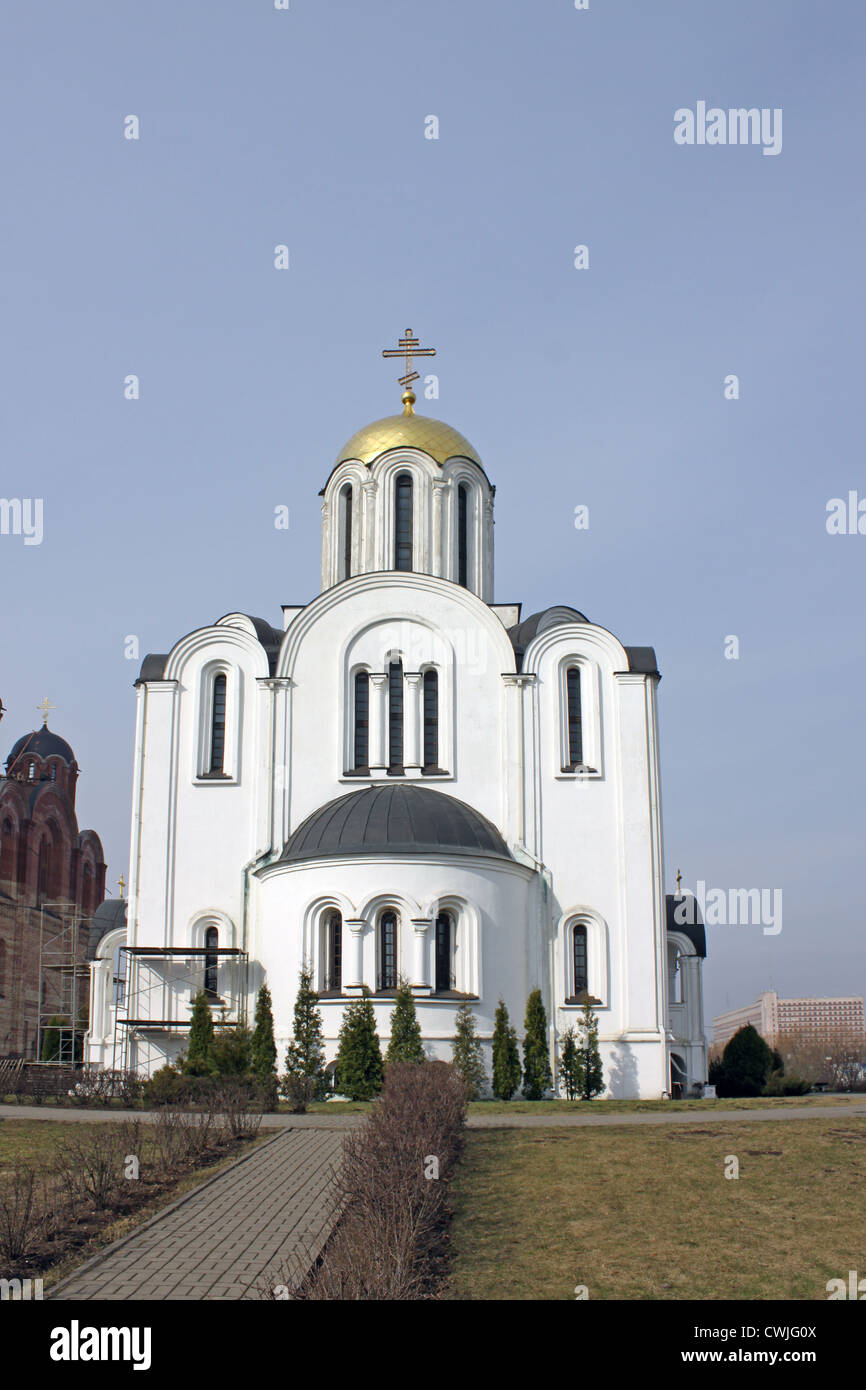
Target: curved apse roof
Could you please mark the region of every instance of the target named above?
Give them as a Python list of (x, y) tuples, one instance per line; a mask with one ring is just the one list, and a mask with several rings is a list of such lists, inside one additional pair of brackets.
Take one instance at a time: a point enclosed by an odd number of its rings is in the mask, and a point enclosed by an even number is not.
[(485, 855), (511, 859), (509, 851), (497, 827), (471, 807), (449, 795), (421, 786), (406, 784), (368, 787), (337, 798), (312, 813), (291, 835), (280, 858), (283, 863), (330, 856), (362, 856), (380, 854), (450, 854)]

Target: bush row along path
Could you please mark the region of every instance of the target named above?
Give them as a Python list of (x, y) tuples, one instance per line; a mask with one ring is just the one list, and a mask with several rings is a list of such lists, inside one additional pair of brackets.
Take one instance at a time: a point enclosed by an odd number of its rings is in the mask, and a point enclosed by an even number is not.
[(289, 1259), (305, 1274), (319, 1256), (332, 1227), (331, 1182), (342, 1152), (342, 1133), (331, 1126), (313, 1130), (287, 1129), (170, 1206), (139, 1228), (90, 1260), (50, 1291), (48, 1298), (66, 1300), (231, 1300), (263, 1297), (263, 1290), (276, 1284)]

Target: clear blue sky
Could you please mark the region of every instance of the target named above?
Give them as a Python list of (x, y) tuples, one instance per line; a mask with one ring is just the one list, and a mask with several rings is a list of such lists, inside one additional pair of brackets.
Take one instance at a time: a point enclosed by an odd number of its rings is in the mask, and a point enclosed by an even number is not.
[[(40, 721), (34, 707), (47, 693), (57, 706), (51, 725), (73, 743), (81, 765), (80, 820), (103, 836), (112, 886), (127, 861), (136, 664), (124, 659), (124, 637), (161, 652), (185, 632), (238, 609), (279, 621), (279, 603), (306, 603), (319, 590), (320, 490), (341, 444), (359, 425), (397, 409), (396, 369), (379, 355), (409, 325), (436, 348), (441, 399), (424, 406), (468, 435), (497, 485), (497, 599), (524, 602), (524, 615), (553, 603), (572, 604), (631, 644), (654, 644), (659, 657), (667, 879), (784, 890), (783, 932), (767, 938), (758, 927), (716, 927), (706, 974), (707, 1017), (771, 984), (784, 993), (864, 993), (864, 536), (828, 536), (826, 501), (866, 487), (863, 459), (863, 70), (866, 11), (856, 3), (594, 0), (580, 13), (569, 0), (293, 1), (287, 13), (265, 0), (6, 2), (0, 37), (3, 497), (44, 498), (43, 545), (0, 535), (2, 750)], [(783, 108), (783, 151), (674, 144), (674, 110), (698, 103)], [(291, 270), (273, 269), (275, 244), (289, 244)], [(140, 401), (122, 398), (127, 373), (141, 377)], [(725, 374), (740, 376), (740, 400), (723, 399)], [(273, 529), (273, 508), (290, 506), (290, 531)], [(575, 244), (590, 246), (590, 269), (573, 269)], [(126, 115), (139, 116), (141, 140), (122, 138)], [(590, 506), (590, 530), (574, 530), (574, 507)], [(740, 660), (724, 660), (726, 635), (740, 637)], [(439, 141), (423, 138), (428, 114), (440, 118)]]

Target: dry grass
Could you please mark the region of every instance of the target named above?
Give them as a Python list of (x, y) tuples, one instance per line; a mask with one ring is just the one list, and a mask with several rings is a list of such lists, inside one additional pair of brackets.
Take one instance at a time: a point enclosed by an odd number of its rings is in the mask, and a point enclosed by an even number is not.
[[(576, 1285), (586, 1285), (590, 1299), (826, 1300), (826, 1282), (856, 1269), (866, 1272), (866, 1211), (862, 1196), (866, 1170), (866, 1120), (855, 1117), (741, 1125), (653, 1127), (470, 1131), (454, 1188), (455, 1217), (452, 1233), (455, 1256), (448, 1292), (449, 1298), (479, 1300), (574, 1299)], [(732, 1153), (740, 1159), (739, 1180), (724, 1178), (725, 1158)]]

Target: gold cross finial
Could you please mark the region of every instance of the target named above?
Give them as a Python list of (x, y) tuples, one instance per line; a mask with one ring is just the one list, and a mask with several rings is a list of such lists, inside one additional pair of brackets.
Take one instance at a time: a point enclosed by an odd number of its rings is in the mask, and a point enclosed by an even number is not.
[(681, 894), (681, 888), (682, 876), (680, 871), (678, 868), (676, 877), (677, 889), (677, 895), (680, 896)]
[(46, 696), (44, 699), (36, 708), (42, 711), (43, 717), (43, 725), (47, 726), (49, 711), (56, 708)]
[(398, 379), (400, 385), (404, 387), (402, 398), (405, 414), (412, 414), (416, 397), (411, 388), (413, 382), (419, 379), (419, 373), (412, 370), (412, 362), (414, 357), (432, 357), (436, 355), (436, 348), (420, 348), (418, 338), (413, 336), (411, 328), (407, 328), (403, 337), (398, 340), (399, 345), (397, 349), (386, 349), (382, 351), (383, 358), (404, 358), (406, 370), (404, 376)]
[(123, 900), (124, 890), (126, 883), (122, 872), (121, 875), (117, 882), (120, 890), (120, 899)]

